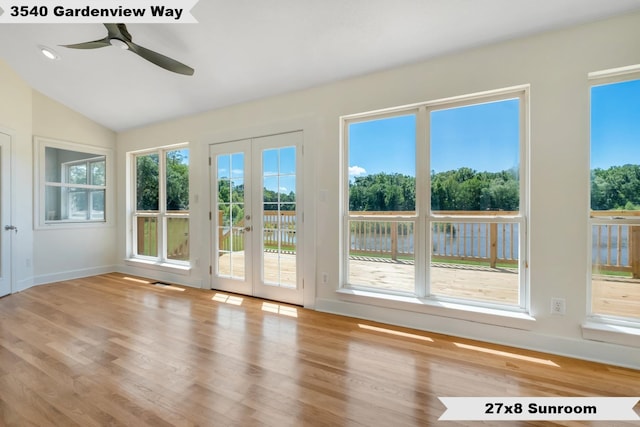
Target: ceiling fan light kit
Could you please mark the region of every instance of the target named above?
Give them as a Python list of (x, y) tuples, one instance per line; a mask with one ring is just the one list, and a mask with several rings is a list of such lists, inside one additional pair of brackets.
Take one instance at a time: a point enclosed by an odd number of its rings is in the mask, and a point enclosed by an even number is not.
[(194, 69), (173, 59), (161, 54), (138, 45), (132, 41), (132, 37), (128, 31), (125, 24), (103, 24), (106, 28), (108, 32), (106, 37), (98, 40), (68, 45), (61, 45), (64, 47), (78, 49), (94, 49), (112, 46), (117, 46), (124, 50), (128, 50), (158, 66), (172, 72), (189, 76), (194, 74)]
[(53, 60), (58, 60), (61, 58), (60, 57), (57, 52), (52, 49), (48, 47), (43, 45), (39, 45), (38, 48), (41, 53), (48, 59)]

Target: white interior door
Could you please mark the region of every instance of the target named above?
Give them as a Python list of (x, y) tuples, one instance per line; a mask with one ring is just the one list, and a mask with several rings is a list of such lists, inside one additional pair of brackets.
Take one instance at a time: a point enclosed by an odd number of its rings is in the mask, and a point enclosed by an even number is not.
[(11, 188), (10, 184), (11, 172), (10, 168), (11, 150), (10, 152), (11, 141), (10, 136), (0, 132), (0, 228), (0, 268), (0, 297), (11, 293), (11, 243), (12, 235), (18, 231), (11, 223), (11, 206), (10, 202), (11, 198)]
[(302, 131), (212, 145), (210, 150), (212, 186), (212, 288), (295, 304), (303, 304), (302, 259), (302, 227), (301, 198), (298, 190), (301, 186), (301, 161)]

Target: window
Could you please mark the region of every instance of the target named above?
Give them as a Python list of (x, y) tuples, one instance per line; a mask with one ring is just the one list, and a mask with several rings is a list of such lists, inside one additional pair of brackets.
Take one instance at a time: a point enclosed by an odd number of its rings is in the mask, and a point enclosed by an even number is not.
[(590, 209), (591, 249), (590, 312), (591, 316), (607, 322), (636, 323), (640, 321), (640, 290), (638, 280), (640, 276), (640, 151), (637, 146), (640, 139), (640, 72), (635, 72), (612, 75), (598, 75), (592, 78), (590, 90), (591, 113)]
[(135, 208), (133, 214), (133, 249), (134, 257), (163, 263), (188, 264), (190, 258), (189, 247), (189, 152), (188, 148), (181, 146), (133, 154), (133, 166), (135, 170)]
[(343, 235), (344, 239), (342, 288), (359, 289), (384, 294), (413, 296), (426, 300), (442, 300), (519, 311), (526, 310), (526, 276), (524, 272), (526, 197), (525, 139), (526, 89), (518, 88), (488, 94), (422, 104), (404, 109), (343, 118), (345, 160), (344, 170), (345, 184)]
[(37, 170), (39, 186), (37, 208), (38, 212), (39, 226), (69, 225), (76, 223), (103, 223), (107, 221), (106, 208), (107, 204), (108, 162), (108, 150), (58, 141), (35, 138), (39, 164)]

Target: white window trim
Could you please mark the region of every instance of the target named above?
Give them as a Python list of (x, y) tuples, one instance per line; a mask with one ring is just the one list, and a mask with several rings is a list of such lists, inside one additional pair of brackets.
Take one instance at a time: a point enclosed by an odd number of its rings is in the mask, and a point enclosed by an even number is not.
[[(529, 235), (529, 166), (529, 85), (522, 85), (507, 88), (374, 111), (344, 116), (340, 118), (341, 163), (342, 167), (340, 194), (341, 199), (340, 258), (340, 284), (337, 293), (341, 299), (386, 307), (473, 320), (480, 318), (487, 323), (529, 329), (536, 320), (530, 315), (530, 297), (528, 263)], [(519, 280), (520, 302), (518, 306), (499, 305), (480, 301), (428, 296), (427, 239), (416, 239), (415, 251), (416, 273), (416, 295), (409, 295), (348, 285), (349, 220), (354, 218), (349, 215), (348, 126), (353, 123), (399, 116), (405, 114), (416, 114), (416, 193), (427, 194), (422, 200), (416, 200), (416, 216), (384, 216), (383, 220), (394, 220), (415, 221), (416, 234), (424, 235), (430, 221), (453, 220), (467, 220), (469, 216), (444, 215), (432, 214), (429, 210), (430, 190), (428, 124), (430, 111), (509, 99), (520, 99), (520, 209), (518, 215), (506, 216), (483, 216), (477, 220), (488, 222), (517, 222), (520, 231), (519, 248)], [(419, 269), (418, 264), (423, 260), (424, 267)]]
[[(190, 148), (189, 142), (171, 145), (129, 152), (127, 154), (129, 176), (127, 181), (128, 201), (128, 217), (127, 221), (129, 225), (127, 236), (128, 257), (125, 259), (125, 263), (132, 266), (147, 268), (178, 274), (189, 274), (192, 268), (191, 261), (172, 260), (167, 258), (166, 226), (168, 218), (191, 218), (190, 209), (188, 212), (166, 211), (166, 205), (162, 207), (162, 202), (166, 200), (166, 152)], [(137, 211), (136, 206), (136, 157), (156, 153), (159, 157), (159, 211)], [(162, 232), (158, 234), (157, 244), (159, 256), (153, 257), (137, 254), (137, 221), (138, 217), (147, 217), (156, 218), (157, 227), (162, 227)]]
[[(637, 216), (615, 217), (594, 217), (591, 213), (591, 198), (588, 197), (587, 211), (589, 214), (587, 235), (589, 240), (587, 264), (588, 268), (587, 277), (587, 296), (586, 317), (582, 327), (582, 338), (629, 346), (640, 347), (640, 318), (629, 318), (593, 313), (592, 308), (593, 304), (592, 273), (592, 234), (593, 226), (600, 225), (616, 224), (634, 226), (640, 225), (640, 220)], [(588, 96), (589, 114), (591, 114), (591, 88), (598, 86), (640, 79), (640, 64), (588, 73)], [(588, 194), (591, 195), (591, 179), (587, 183)], [(591, 164), (590, 160), (589, 169)]]
[[(112, 155), (112, 150), (108, 148), (60, 140), (44, 137), (34, 136), (34, 181), (35, 185), (34, 210), (34, 229), (38, 230), (95, 227), (113, 227), (113, 206), (115, 206), (114, 191), (110, 189), (115, 188)], [(105, 158), (105, 170), (106, 180), (104, 186), (98, 186), (79, 184), (51, 183), (46, 181), (46, 156), (45, 151), (47, 147), (90, 154)], [(105, 218), (98, 220), (47, 220), (45, 208), (45, 189), (52, 186), (94, 189), (105, 190)], [(88, 159), (80, 161), (80, 163), (88, 161)]]

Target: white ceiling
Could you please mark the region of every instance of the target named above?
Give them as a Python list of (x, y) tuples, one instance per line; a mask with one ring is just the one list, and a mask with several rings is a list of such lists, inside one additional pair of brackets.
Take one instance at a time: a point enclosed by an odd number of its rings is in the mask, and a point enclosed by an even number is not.
[[(127, 26), (136, 43), (187, 64), (195, 69), (195, 76), (184, 76), (166, 71), (129, 52), (113, 47), (91, 50), (75, 50), (57, 46), (99, 39), (107, 35), (105, 27), (99, 24), (0, 24), (0, 56), (35, 89), (111, 129), (118, 131), (295, 90), (419, 61), (450, 52), (640, 10), (640, 0), (258, 0), (200, 0), (192, 11), (199, 24), (131, 24)], [(39, 52), (37, 45), (51, 46), (59, 53), (61, 60), (47, 60)]]

